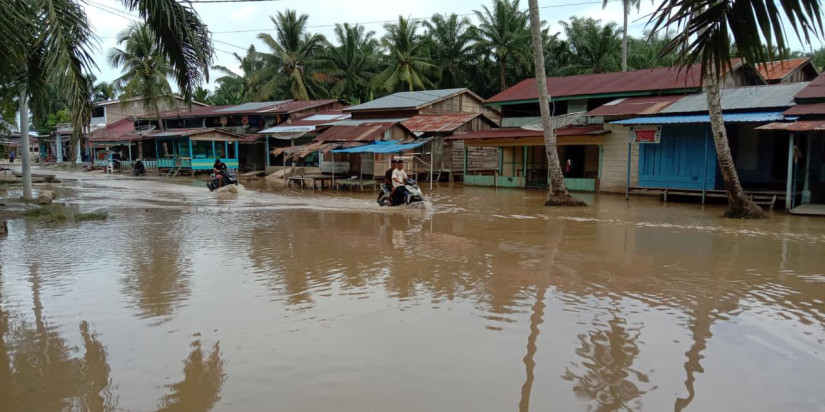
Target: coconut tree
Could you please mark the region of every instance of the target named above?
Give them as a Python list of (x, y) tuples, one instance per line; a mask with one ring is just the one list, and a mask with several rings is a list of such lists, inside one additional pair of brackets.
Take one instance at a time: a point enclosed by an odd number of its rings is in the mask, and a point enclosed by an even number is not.
[(338, 45), (329, 47), (326, 54), (327, 75), (329, 76), (331, 84), (330, 92), (332, 96), (356, 103), (367, 99), (369, 95), (369, 89), (370, 83), (375, 74), (379, 44), (375, 37), (375, 31), (366, 31), (365, 27), (357, 24), (353, 26), (345, 23), (342, 25), (337, 23), (334, 29), (335, 38)]
[(431, 61), (426, 50), (426, 45), (422, 38), (417, 32), (420, 23), (399, 16), (397, 24), (385, 24), (386, 35), (382, 38), (381, 43), (388, 53), (387, 60), (387, 67), (376, 76), (372, 83), (376, 89), (389, 93), (401, 90), (422, 90), (436, 87), (431, 78), (435, 71), (436, 67)]
[[(627, 71), (628, 67), (627, 61), (628, 51), (628, 19), (631, 7), (635, 6), (638, 12), (640, 6), (641, 0), (622, 0), (622, 9), (623, 19), (622, 34), (621, 57), (621, 71)], [(603, 8), (607, 7), (610, 0), (604, 0), (603, 4)]]
[(530, 31), (528, 27), (528, 15), (519, 9), (519, 0), (494, 0), (492, 9), (482, 5), (482, 10), (474, 12), (479, 21), (477, 46), (480, 50), (491, 51), (495, 57), (499, 72), (499, 80), (500, 90), (507, 89), (507, 74), (508, 64), (529, 66), (530, 54)]
[(446, 88), (465, 87), (467, 78), (466, 67), (472, 64), (474, 54), (474, 40), (477, 36), (475, 27), (467, 17), (460, 18), (457, 14), (435, 14), (430, 21), (423, 22), (427, 32), (426, 36), (430, 44), (431, 57), (440, 71), (439, 88)]
[(783, 0), (778, 2), (758, 0), (664, 0), (651, 17), (652, 34), (675, 29), (674, 37), (662, 53), (677, 51), (682, 64), (688, 65), (697, 61), (701, 63), (701, 72), (704, 91), (706, 95), (718, 162), (727, 194), (729, 207), (724, 216), (743, 218), (760, 218), (765, 216), (763, 210), (748, 198), (740, 182), (731, 153), (722, 113), (720, 89), (720, 78), (726, 70), (731, 69), (729, 44), (731, 40), (736, 44), (738, 53), (750, 62), (763, 62), (773, 60), (775, 50), (787, 50), (786, 25), (790, 27), (799, 39), (806, 44), (811, 43), (811, 37), (820, 37), (823, 31), (821, 6), (819, 0)]
[(620, 57), (618, 51), (619, 42), (617, 26), (613, 23), (602, 24), (598, 19), (573, 17), (568, 21), (560, 21), (565, 33), (570, 50), (571, 69), (575, 74), (594, 73), (600, 73), (616, 71), (619, 67), (618, 61)]
[(156, 115), (159, 129), (164, 129), (160, 113), (162, 107), (171, 107), (175, 104), (168, 78), (172, 73), (171, 67), (161, 54), (151, 28), (146, 24), (135, 22), (118, 35), (118, 45), (124, 45), (123, 48), (114, 48), (110, 50), (109, 57), (111, 65), (116, 68), (122, 68), (122, 75), (114, 81), (115, 87), (122, 91), (122, 97), (129, 98), (138, 98), (145, 110)]
[(253, 79), (253, 74), (263, 67), (261, 55), (256, 50), (254, 45), (250, 45), (245, 55), (241, 57), (238, 53), (233, 53), (241, 72), (241, 75), (224, 66), (216, 65), (211, 67), (224, 75), (215, 80), (219, 87), (212, 96), (213, 100), (216, 98), (228, 98), (232, 95), (230, 102), (214, 103), (217, 104), (238, 104), (251, 101), (258, 95), (260, 87)]
[[(0, 57), (0, 83), (14, 91), (18, 97), (22, 146), (28, 146), (28, 117), (30, 100), (37, 102), (39, 96), (48, 84), (59, 84), (71, 110), (73, 127), (72, 147), (75, 148), (90, 117), (91, 82), (86, 74), (96, 67), (91, 52), (95, 42), (82, 0), (5, 0), (0, 3)], [(150, 26), (159, 46), (160, 52), (168, 61), (180, 92), (186, 99), (190, 98), (197, 84), (208, 78), (205, 70), (212, 57), (212, 48), (208, 30), (189, 3), (172, 0), (120, 0), (126, 9), (137, 14)], [(21, 156), (25, 199), (32, 199), (29, 151), (22, 151)]]
[(299, 100), (308, 100), (324, 94), (323, 90), (316, 80), (316, 68), (321, 64), (321, 54), (327, 41), (322, 35), (308, 33), (306, 29), (308, 16), (304, 14), (299, 16), (295, 10), (286, 10), (270, 18), (276, 29), (275, 37), (267, 33), (262, 33), (257, 36), (271, 49), (270, 53), (260, 53), (263, 60), (263, 67), (255, 72), (252, 80), (262, 82), (261, 90), (259, 94), (259, 98), (269, 98), (274, 95), (278, 95)]
[(584, 203), (570, 196), (567, 189), (560, 163), (557, 146), (557, 138), (554, 128), (550, 110), (544, 59), (544, 44), (542, 34), (542, 24), (539, 13), (537, 0), (528, 0), (530, 28), (532, 41), (534, 65), (544, 139), (548, 164), (550, 182), (546, 206), (583, 206)]

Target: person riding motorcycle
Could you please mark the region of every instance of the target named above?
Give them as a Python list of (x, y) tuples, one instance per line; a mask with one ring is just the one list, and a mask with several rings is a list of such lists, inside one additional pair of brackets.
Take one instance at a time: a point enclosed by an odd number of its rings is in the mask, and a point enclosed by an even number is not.
[(401, 204), (405, 202), (405, 196), (407, 192), (405, 185), (405, 183), (408, 177), (404, 170), (404, 162), (400, 160), (396, 163), (396, 168), (392, 174), (392, 182), (393, 188), (390, 197), (392, 204)]
[(223, 187), (223, 181), (227, 168), (226, 164), (221, 161), (220, 159), (216, 159), (213, 165), (213, 172), (218, 181), (218, 187)]

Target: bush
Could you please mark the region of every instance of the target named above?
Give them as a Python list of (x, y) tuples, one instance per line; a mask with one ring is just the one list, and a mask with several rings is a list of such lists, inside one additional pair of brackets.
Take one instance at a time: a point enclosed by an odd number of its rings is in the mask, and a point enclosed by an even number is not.
[(26, 217), (31, 218), (41, 222), (50, 223), (62, 223), (70, 219), (76, 222), (99, 220), (106, 220), (108, 217), (108, 212), (98, 211), (82, 213), (72, 213), (71, 210), (59, 205), (50, 205), (28, 210), (22, 214)]

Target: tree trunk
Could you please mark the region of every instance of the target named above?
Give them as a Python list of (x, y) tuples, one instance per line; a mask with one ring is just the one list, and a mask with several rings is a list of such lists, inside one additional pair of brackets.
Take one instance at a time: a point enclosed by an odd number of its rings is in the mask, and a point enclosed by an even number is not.
[(166, 130), (165, 129), (162, 118), (160, 112), (159, 108), (157, 105), (155, 108), (157, 120), (158, 122), (158, 130), (162, 131)]
[(21, 141), (21, 151), (20, 155), (22, 164), (23, 195), (23, 199), (28, 201), (33, 199), (32, 190), (32, 180), (30, 158), (29, 120), (28, 104), (26, 90), (20, 94), (19, 104)]
[(721, 97), (716, 70), (711, 64), (705, 71), (703, 88), (706, 95), (711, 125), (718, 161), (729, 203), (729, 208), (723, 216), (728, 217), (751, 219), (765, 217), (764, 211), (750, 199), (747, 196), (740, 183), (731, 153), (722, 113)]
[(627, 46), (628, 28), (629, 0), (623, 0), (623, 27), (622, 50), (621, 49), (622, 56), (621, 67), (623, 72), (627, 71)]
[(570, 196), (567, 190), (559, 159), (557, 148), (557, 140), (551, 117), (549, 102), (549, 94), (547, 88), (542, 39), (541, 34), (541, 23), (538, 8), (537, 0), (529, 0), (529, 13), (533, 47), (535, 71), (541, 116), (549, 173), (549, 192), (545, 206), (584, 206), (584, 203)]
[(500, 91), (504, 91), (507, 87), (506, 76), (506, 57), (502, 57), (499, 62), (500, 80)]

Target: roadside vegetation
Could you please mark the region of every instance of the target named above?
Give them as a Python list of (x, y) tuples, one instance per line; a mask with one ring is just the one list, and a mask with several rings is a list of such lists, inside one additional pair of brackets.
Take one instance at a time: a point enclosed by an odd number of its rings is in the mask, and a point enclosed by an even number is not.
[(57, 224), (71, 221), (80, 222), (98, 220), (106, 220), (108, 217), (108, 213), (103, 211), (82, 212), (78, 212), (61, 205), (54, 204), (52, 205), (42, 206), (22, 212), (24, 217), (40, 222), (51, 224)]

